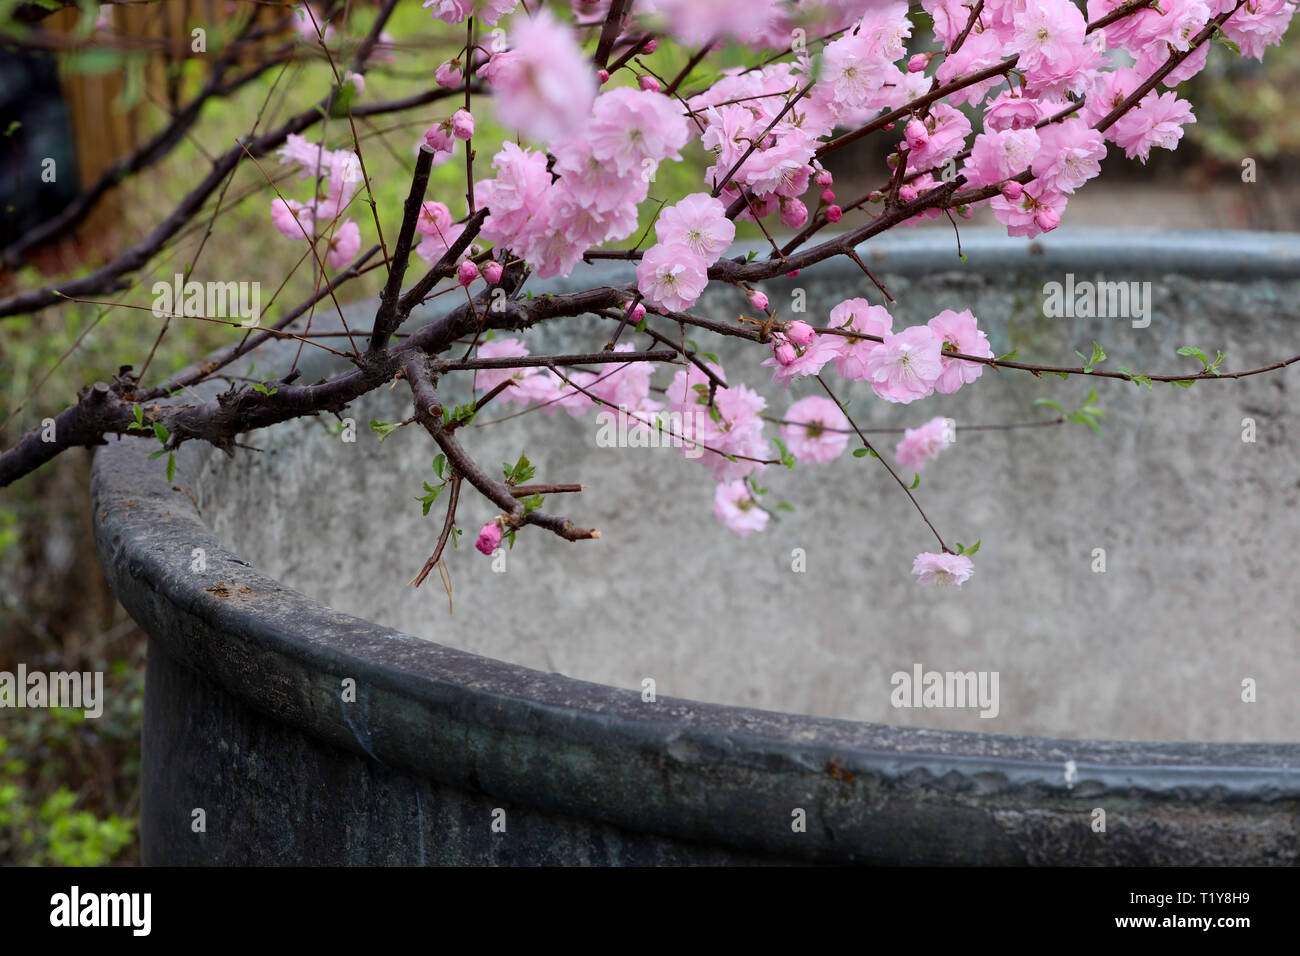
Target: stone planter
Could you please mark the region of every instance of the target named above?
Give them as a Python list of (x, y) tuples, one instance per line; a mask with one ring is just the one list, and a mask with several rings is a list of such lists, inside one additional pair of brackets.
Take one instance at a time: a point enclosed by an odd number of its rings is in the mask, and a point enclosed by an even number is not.
[[(405, 584), (429, 554), (441, 522), (414, 503), (435, 448), (425, 434), (402, 428), (381, 445), (365, 423), (409, 415), (405, 385), (355, 404), (356, 443), (344, 443), (318, 420), (290, 423), (249, 437), (259, 449), (230, 460), (196, 444), (183, 447), (172, 484), (144, 441), (113, 442), (96, 456), (93, 487), (98, 551), (117, 596), (150, 636), (144, 729), (143, 853), (148, 864), (695, 863), (765, 862), (1191, 864), (1297, 863), (1300, 850), (1293, 814), (1300, 786), (1300, 672), (1292, 546), (1300, 527), (1293, 371), (1181, 389), (991, 372), (959, 393), (901, 408), (844, 387), (862, 427), (917, 426), (936, 414), (954, 418), (959, 440), (925, 470), (918, 494), (948, 540), (983, 541), (975, 578), (960, 592), (920, 591), (908, 573), (913, 555), (934, 545), (902, 494), (870, 457), (764, 475), (762, 483), (797, 509), (754, 537), (739, 540), (712, 519), (710, 475), (676, 450), (597, 448), (595, 421), (529, 415), (461, 433), (468, 450), (486, 464), (529, 454), (541, 480), (586, 482), (561, 511), (604, 532), (601, 541), (569, 544), (528, 528), (499, 574), (465, 543), (450, 555), (455, 610), (435, 575), (417, 592)], [(1029, 244), (975, 231), (963, 235), (964, 264), (947, 233), (917, 233), (864, 246), (866, 259), (897, 299), (895, 329), (948, 309), (973, 308), (999, 353), (1053, 364), (1100, 341), (1112, 368), (1195, 372), (1179, 345), (1224, 349), (1231, 370), (1257, 366), (1295, 352), (1300, 238), (1234, 233), (1061, 232)], [(893, 707), (891, 676), (922, 670), (999, 673), (999, 712)], [(1044, 317), (1044, 283), (1150, 281), (1150, 320)], [(855, 267), (834, 264), (766, 289), (784, 319), (800, 289), (814, 320), (851, 295), (879, 298)], [(1095, 384), (1108, 417), (1100, 438), (1078, 425), (994, 431), (969, 426), (1051, 418), (1035, 397), (1078, 406)], [(771, 390), (756, 353), (694, 335), (738, 379), (763, 390), (774, 414), (813, 389)], [(526, 334), (532, 349), (591, 350), (608, 337), (608, 322), (588, 316)], [(738, 292), (714, 291), (695, 310), (727, 317), (746, 308)], [(469, 534), (495, 511), (467, 488), (460, 517)], [(292, 342), (257, 355), (259, 373), (279, 372)], [(303, 381), (329, 373), (331, 363), (306, 350)], [(364, 304), (351, 311), (353, 328), (369, 322)]]

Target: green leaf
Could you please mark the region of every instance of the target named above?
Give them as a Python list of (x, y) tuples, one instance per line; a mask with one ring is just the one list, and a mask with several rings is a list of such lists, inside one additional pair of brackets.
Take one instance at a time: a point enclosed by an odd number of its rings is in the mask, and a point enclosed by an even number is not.
[(544, 495), (537, 494), (523, 500), (525, 508), (525, 515), (540, 508), (544, 501)]
[(1060, 403), (1050, 399), (1044, 398), (1036, 398), (1033, 403), (1036, 406), (1047, 406), (1053, 408), (1063, 414), (1064, 412), (1064, 408)]
[(1052, 375), (1064, 379), (1068, 379), (1071, 373), (1067, 372), (1047, 370), (1043, 370), (1043, 374)]
[(794, 455), (790, 452), (785, 444), (780, 438), (774, 437), (772, 440), (779, 450), (781, 464), (790, 469), (794, 468), (797, 460)]
[(1177, 349), (1177, 354), (1185, 356), (1193, 356), (1197, 358), (1201, 361), (1202, 365), (1208, 368), (1210, 363), (1205, 352), (1198, 347), (1190, 346), (1184, 346)]
[(1014, 349), (994, 360), (998, 362), (1014, 360), (1018, 353), (1018, 349)]
[(1185, 388), (1190, 388), (1195, 384), (1194, 380), (1171, 380), (1169, 385)]
[(168, 453), (167, 449), (163, 448), (155, 451), (151, 453), (148, 457), (149, 460), (153, 460), (158, 458), (163, 455)]
[(446, 459), (444, 454), (439, 454), (433, 459), (432, 466), (436, 474), (441, 478), (445, 477), (444, 471)]
[(173, 481), (175, 472), (175, 459), (174, 454), (169, 453), (166, 474), (169, 483)]
[(864, 447), (854, 449), (852, 453), (853, 457), (858, 458), (865, 457), (868, 453), (868, 449)]
[(977, 540), (976, 544), (965, 550), (963, 553), (968, 556), (977, 553), (980, 548), (981, 544), (981, 540)]
[(426, 482), (422, 482), (423, 487), (426, 492), (425, 496), (418, 496), (414, 499), (422, 503), (422, 515), (427, 516), (432, 506), (436, 501), (446, 486), (443, 485), (435, 487)]
[(369, 421), (369, 427), (378, 435), (381, 442), (391, 435), (394, 431), (401, 427), (400, 423), (393, 423), (376, 420)]
[(784, 511), (793, 513), (795, 509), (789, 502), (782, 501), (775, 506), (775, 510)]
[(513, 467), (507, 463), (502, 463), (506, 482), (513, 485), (524, 484), (535, 476), (535, 468), (523, 453)]
[(156, 438), (162, 443), (166, 443), (169, 438), (169, 432), (160, 422), (153, 422), (153, 432)]
[(1087, 358), (1081, 353), (1076, 350), (1075, 354), (1079, 356), (1086, 364), (1084, 369), (1084, 373), (1091, 373), (1094, 367), (1102, 362), (1107, 358), (1106, 354), (1102, 349), (1098, 343), (1094, 340), (1091, 358)]
[(914, 480), (910, 486), (908, 490), (915, 490), (919, 486), (920, 482), (920, 477), (918, 472), (914, 476)]

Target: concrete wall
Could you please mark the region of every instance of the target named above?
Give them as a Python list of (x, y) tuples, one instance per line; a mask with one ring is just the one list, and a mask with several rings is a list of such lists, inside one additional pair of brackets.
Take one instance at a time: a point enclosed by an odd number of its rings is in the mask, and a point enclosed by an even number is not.
[[(974, 577), (961, 592), (919, 589), (909, 573), (913, 555), (933, 548), (934, 539), (877, 461), (844, 456), (832, 465), (769, 470), (761, 483), (797, 509), (759, 535), (740, 540), (713, 519), (710, 474), (674, 449), (597, 449), (595, 414), (581, 421), (533, 414), (461, 432), (465, 446), (488, 467), (527, 452), (543, 481), (582, 481), (589, 490), (550, 506), (603, 531), (600, 541), (571, 544), (534, 529), (523, 531), (502, 575), (471, 547), (475, 530), (497, 510), (467, 487), (459, 514), (467, 539), (447, 557), (454, 584), (454, 613), (435, 573), (417, 592), (406, 585), (432, 549), (441, 525), (441, 507), (423, 519), (416, 501), (436, 449), (425, 433), (406, 427), (381, 445), (364, 423), (409, 415), (406, 387), (369, 396), (354, 407), (358, 441), (344, 445), (317, 421), (290, 423), (251, 438), (263, 452), (211, 457), (196, 490), (204, 522), (261, 570), (333, 607), (455, 648), (633, 690), (652, 677), (661, 695), (876, 722), (1003, 733), (1152, 740), (1277, 741), (1296, 739), (1300, 718), (1294, 542), (1300, 529), (1300, 446), (1296, 441), (1294, 369), (1239, 381), (1202, 383), (1189, 390), (992, 371), (960, 393), (900, 407), (847, 382), (840, 389), (862, 427), (915, 426), (938, 414), (957, 420), (958, 442), (925, 470), (917, 495), (948, 541), (983, 539)], [(1231, 371), (1295, 354), (1296, 254), (1282, 241), (1255, 250), (1243, 235), (1132, 238), (1111, 234), (1049, 236), (1034, 244), (969, 234), (964, 265), (947, 237), (872, 243), (875, 270), (896, 298), (895, 328), (925, 320), (942, 308), (973, 308), (998, 355), (1018, 347), (1020, 360), (1070, 364), (1097, 339), (1116, 364), (1143, 371), (1193, 371), (1197, 364), (1174, 353), (1183, 344), (1224, 350)], [(1047, 319), (1042, 315), (1043, 282), (1096, 278), (1099, 268), (1107, 279), (1151, 281), (1154, 309), (1147, 329), (1119, 319)], [(891, 707), (891, 673), (924, 669), (1000, 672), (1000, 715)], [(784, 319), (794, 286), (807, 291), (809, 320), (820, 322), (843, 297), (880, 298), (856, 268), (834, 266), (766, 288)], [(701, 346), (718, 354), (730, 378), (761, 389), (775, 414), (818, 388), (805, 382), (788, 393), (769, 385), (759, 349), (691, 333)], [(1034, 398), (1081, 403), (1092, 384), (1108, 417), (1100, 438), (1079, 425), (1005, 432), (962, 431), (963, 426), (1050, 418)], [(607, 321), (586, 316), (526, 334), (533, 351), (598, 349), (610, 333)], [(713, 289), (694, 311), (722, 319), (747, 310), (739, 292)], [(1241, 702), (1244, 678), (1258, 681), (1258, 701)], [(807, 574), (790, 570), (795, 548), (807, 552)], [(1257, 442), (1241, 441), (1245, 417), (1256, 422)], [(1106, 549), (1106, 572), (1092, 571), (1094, 548)], [(501, 404), (483, 414), (485, 422), (518, 408)]]

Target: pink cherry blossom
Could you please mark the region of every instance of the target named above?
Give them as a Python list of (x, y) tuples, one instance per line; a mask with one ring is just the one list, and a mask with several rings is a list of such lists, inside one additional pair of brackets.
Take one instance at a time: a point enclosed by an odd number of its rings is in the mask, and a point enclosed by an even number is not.
[(735, 238), (735, 224), (725, 216), (726, 206), (709, 194), (700, 192), (688, 195), (675, 204), (664, 208), (655, 223), (655, 231), (658, 242), (664, 244), (679, 243), (687, 246), (710, 266), (717, 260)]
[[(651, 421), (653, 412), (663, 407), (661, 403), (650, 400), (651, 377), (655, 368), (652, 362), (635, 362), (604, 366), (589, 387), (591, 393), (611, 406), (625, 410), (643, 422)], [(635, 347), (629, 343), (621, 343), (615, 346), (615, 351), (632, 351)]]
[(492, 27), (517, 6), (520, 0), (424, 0), (422, 6), (429, 10), (433, 17), (448, 24), (457, 24), (463, 22), (468, 16), (475, 15), (476, 21)]
[(1053, 216), (1045, 218), (1048, 224), (1053, 217), (1058, 225), (1067, 203), (1067, 195), (1035, 180), (1024, 186), (1019, 198), (1013, 201), (1002, 195), (991, 198), (990, 205), (996, 218), (1007, 227), (1008, 235), (1032, 238), (1045, 231), (1042, 214), (1049, 211)]
[(1018, 67), (1032, 80), (1035, 75), (1050, 70), (1084, 45), (1086, 22), (1083, 15), (1075, 5), (1067, 0), (1035, 0), (1022, 6), (1015, 16), (1012, 36), (1004, 50), (1005, 55), (1019, 54)]
[(849, 423), (840, 406), (829, 398), (818, 396), (811, 396), (792, 403), (785, 416), (785, 421), (803, 423), (798, 425), (784, 424), (780, 430), (781, 436), (790, 451), (799, 461), (817, 464), (826, 463), (838, 457), (847, 447), (850, 437), (848, 433)]
[[(505, 381), (513, 381), (514, 385), (502, 391), (496, 401), (523, 404), (545, 401), (557, 397), (559, 380), (553, 377), (552, 373), (534, 368), (519, 368), (515, 369), (481, 369), (474, 372), (474, 387), (476, 391), (489, 392)], [(477, 358), (515, 358), (529, 355), (529, 349), (518, 339), (512, 337), (481, 343), (476, 350)]]
[(310, 206), (300, 202), (278, 198), (271, 201), (271, 213), (272, 223), (278, 231), (290, 240), (297, 240), (306, 238), (313, 233), (314, 225), (314, 216)]
[(996, 131), (1032, 128), (1044, 117), (1041, 105), (1038, 100), (1004, 91), (992, 100), (984, 115), (984, 131)]
[(483, 525), (480, 530), (475, 545), (476, 549), (486, 555), (491, 556), (501, 544), (503, 533), (499, 524), (494, 520)]
[(360, 230), (356, 222), (350, 219), (344, 221), (334, 233), (329, 242), (329, 250), (327, 258), (327, 263), (331, 269), (339, 270), (345, 267), (356, 257), (360, 250), (361, 242)]
[[(1287, 0), (1255, 0), (1239, 8), (1222, 26), (1225, 36), (1238, 45), (1244, 56), (1262, 59), (1265, 49), (1280, 42), (1295, 12), (1295, 5)], [(1223, 10), (1232, 9), (1236, 4), (1221, 5)]]
[(1040, 133), (1030, 128), (1026, 129), (1008, 129), (982, 133), (975, 138), (970, 157), (964, 165), (962, 171), (972, 186), (980, 186), (1000, 182), (1026, 170), (1040, 151)]
[(456, 240), (463, 231), (464, 227), (453, 222), (451, 214), (445, 204), (435, 201), (425, 201), (416, 222), (416, 232), (425, 237), (416, 248), (417, 254), (427, 261), (436, 262)]
[[(995, 65), (1003, 59), (1003, 43), (996, 31), (988, 30), (981, 32), (972, 32), (957, 53), (944, 58), (934, 74), (941, 84), (947, 84), (958, 78)], [(989, 92), (1003, 80), (997, 76), (963, 88), (949, 95), (945, 101), (956, 106), (967, 104), (974, 106), (983, 102)]]
[(1039, 180), (1061, 192), (1072, 193), (1090, 179), (1100, 174), (1100, 161), (1105, 157), (1106, 149), (1102, 134), (1078, 118), (1070, 118), (1043, 128), (1039, 133), (1040, 146), (1033, 160), (1032, 171)]
[(826, 45), (822, 54), (822, 78), (832, 89), (834, 106), (840, 112), (864, 108), (886, 81), (889, 59), (872, 50), (870, 39), (860, 32), (845, 35)]
[(572, 29), (554, 18), (543, 6), (530, 16), (513, 18), (510, 36), (512, 47), (507, 58), (500, 53), (492, 59), (500, 61), (487, 75), (495, 93), (492, 99), (498, 120), (507, 127), (548, 143), (579, 132), (586, 123), (596, 96), (597, 84), (591, 63), (578, 46)]
[(741, 537), (745, 537), (754, 532), (761, 532), (767, 524), (770, 515), (758, 505), (745, 481), (735, 480), (719, 484), (715, 490), (714, 509), (716, 517), (727, 527)]
[[(784, 334), (777, 333), (771, 338), (775, 356), (762, 362), (764, 366), (774, 367), (773, 381), (786, 387), (799, 377), (818, 374), (824, 366), (834, 360), (838, 354), (839, 345), (835, 340), (837, 336), (825, 335), (815, 335), (811, 343), (803, 347), (792, 344)], [(794, 349), (795, 355), (792, 361), (783, 361), (777, 351), (787, 344)]]
[(632, 173), (643, 175), (665, 159), (680, 160), (679, 149), (687, 142), (689, 131), (679, 105), (663, 94), (618, 87), (596, 97), (590, 121), (585, 134), (597, 159), (613, 164), (621, 177)]
[(907, 404), (930, 395), (942, 373), (940, 353), (941, 340), (929, 326), (912, 326), (898, 333), (887, 332), (881, 345), (869, 353), (865, 360), (867, 379), (878, 396), (892, 402)]
[(479, 270), (476, 264), (472, 260), (466, 259), (460, 263), (457, 272), (458, 281), (460, 285), (467, 287), (475, 281), (479, 276)]
[(1115, 142), (1124, 149), (1128, 158), (1139, 158), (1145, 165), (1152, 147), (1175, 149), (1182, 137), (1184, 125), (1196, 122), (1188, 102), (1178, 98), (1176, 93), (1171, 91), (1157, 97), (1153, 94), (1143, 99), (1138, 106), (1120, 118), (1114, 125)]
[(684, 311), (694, 304), (707, 284), (707, 263), (689, 246), (684, 243), (657, 244), (646, 252), (636, 270), (639, 291), (651, 306), (670, 312)]
[(907, 171), (918, 171), (941, 167), (946, 161), (955, 157), (965, 149), (965, 143), (972, 130), (970, 122), (963, 113), (952, 107), (942, 103), (933, 104), (924, 124), (929, 136), (921, 145), (910, 150), (907, 155)]
[(958, 590), (973, 574), (973, 562), (966, 555), (946, 553), (923, 553), (916, 555), (911, 573), (917, 576), (917, 583), (922, 585), (955, 586)]
[(896, 447), (895, 456), (898, 463), (919, 473), (923, 470), (927, 462), (936, 458), (939, 454), (950, 442), (948, 421), (942, 417), (935, 417), (918, 428), (905, 430), (904, 435)]
[[(892, 329), (892, 316), (884, 306), (872, 306), (865, 298), (854, 298), (839, 303), (831, 310), (829, 326), (863, 334), (885, 336)], [(866, 380), (868, 376), (866, 359), (881, 344), (871, 340), (843, 336), (839, 338), (838, 352), (835, 362), (836, 371), (843, 378), (856, 381)]]
[(941, 358), (942, 372), (935, 384), (935, 390), (942, 394), (954, 394), (962, 385), (972, 383), (982, 375), (985, 366), (981, 363), (946, 357), (946, 352), (953, 351), (980, 357), (992, 358), (993, 354), (986, 335), (977, 325), (977, 321), (970, 309), (959, 312), (944, 310), (928, 321), (928, 326), (940, 340), (942, 345)]
[(498, 171), (496, 178), (477, 181), (475, 185), (475, 200), (478, 205), (488, 207), (491, 212), (484, 224), (480, 234), (485, 241), (509, 243), (522, 233), (533, 215), (545, 211), (551, 178), (547, 170), (547, 160), (544, 153), (523, 149), (507, 140), (493, 159), (492, 167)]

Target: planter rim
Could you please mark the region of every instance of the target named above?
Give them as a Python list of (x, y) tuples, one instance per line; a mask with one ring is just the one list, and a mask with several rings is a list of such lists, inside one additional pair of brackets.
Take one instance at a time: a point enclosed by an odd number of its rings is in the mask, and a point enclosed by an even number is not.
[[(871, 779), (1003, 805), (1077, 797), (1093, 807), (1100, 796), (1175, 805), (1203, 797), (1248, 806), (1300, 799), (1300, 743), (1203, 743), (1067, 739), (935, 730), (832, 719), (670, 698), (643, 704), (640, 693), (551, 674), (439, 645), (329, 608), (262, 573), (225, 546), (204, 523), (186, 489), (215, 450), (189, 443), (178, 451), (176, 479), (168, 483), (148, 441), (116, 440), (96, 452), (92, 480), (95, 536), (102, 563), (120, 600), (163, 651), (257, 710), (391, 767), (527, 802), (538, 798), (524, 776), (485, 777), (476, 765), (482, 751), (522, 740), (545, 742), (554, 760), (574, 759), (559, 806), (580, 807), (608, 822), (689, 839), (709, 838), (736, 846), (756, 845), (743, 819), (717, 819), (730, 801), (781, 803), (837, 785), (827, 766)], [(1078, 270), (1114, 265), (1239, 278), (1300, 278), (1300, 234), (1078, 230), (1028, 241), (1009, 240), (998, 230), (965, 230), (961, 240), (971, 269), (1068, 263)], [(728, 767), (764, 772), (764, 792), (665, 805), (637, 794), (595, 802), (584, 791), (609, 787), (609, 768), (622, 759), (666, 767), (677, 795), (688, 783), (707, 790)], [(891, 274), (918, 270), (954, 248), (951, 234), (915, 234), (863, 244), (862, 254)], [(356, 680), (365, 715), (325, 705), (319, 697), (347, 676)], [(446, 720), (466, 730), (464, 740), (417, 738), (422, 729)], [(205, 549), (206, 571), (190, 571), (194, 548)], [(263, 368), (282, 341), (253, 354)]]

